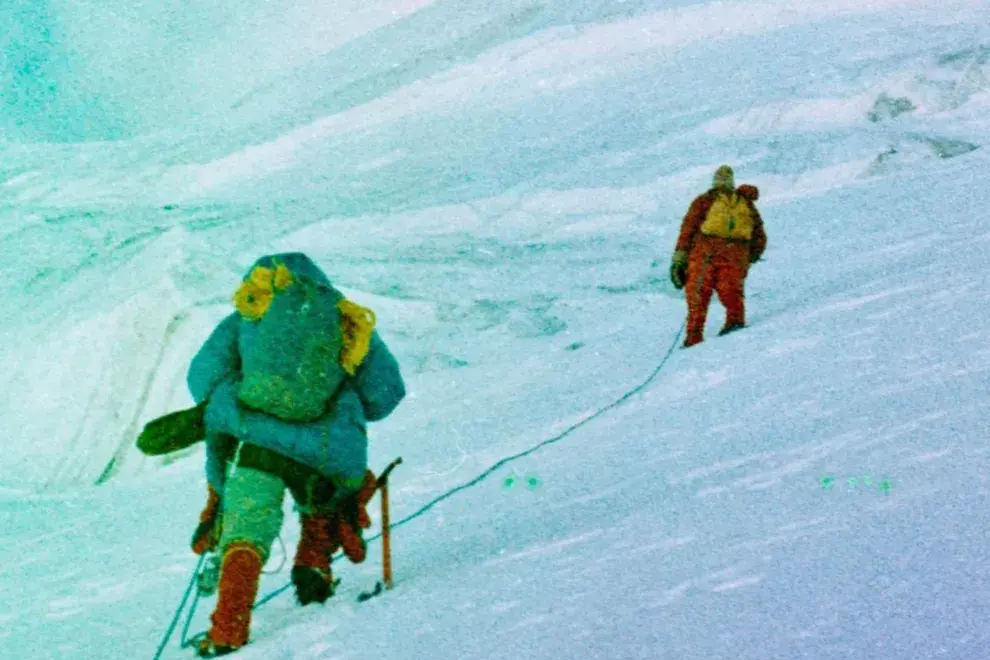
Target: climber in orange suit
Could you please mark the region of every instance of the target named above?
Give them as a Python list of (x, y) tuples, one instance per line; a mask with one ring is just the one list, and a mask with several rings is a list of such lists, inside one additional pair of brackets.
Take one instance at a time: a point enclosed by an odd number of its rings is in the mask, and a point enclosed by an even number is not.
[(712, 188), (694, 200), (683, 221), (669, 272), (675, 288), (684, 288), (688, 306), (687, 332), (683, 347), (687, 348), (703, 341), (704, 328), (711, 297), (715, 292), (726, 311), (726, 318), (720, 336), (745, 327), (744, 282), (751, 264), (759, 260), (765, 250), (767, 241), (762, 219), (754, 204), (760, 193), (752, 184), (735, 187), (733, 169), (723, 164), (715, 173)]

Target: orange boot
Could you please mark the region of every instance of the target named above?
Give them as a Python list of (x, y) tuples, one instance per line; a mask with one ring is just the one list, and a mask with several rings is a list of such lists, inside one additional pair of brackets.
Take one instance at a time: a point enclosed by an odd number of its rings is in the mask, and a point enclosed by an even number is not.
[(199, 646), (199, 657), (213, 657), (230, 653), (248, 643), (252, 608), (258, 591), (263, 562), (260, 552), (250, 543), (237, 542), (229, 545), (224, 552), (218, 588), (218, 598), (215, 610), (211, 617), (212, 625), (207, 636)]

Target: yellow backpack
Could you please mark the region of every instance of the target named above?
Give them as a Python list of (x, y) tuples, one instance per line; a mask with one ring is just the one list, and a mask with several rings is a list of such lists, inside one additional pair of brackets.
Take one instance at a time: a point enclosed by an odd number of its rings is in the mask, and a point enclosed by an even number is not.
[(751, 239), (754, 227), (754, 220), (747, 200), (738, 193), (734, 192), (728, 195), (719, 193), (707, 214), (706, 218), (701, 227), (701, 233), (705, 235), (737, 240), (747, 240)]

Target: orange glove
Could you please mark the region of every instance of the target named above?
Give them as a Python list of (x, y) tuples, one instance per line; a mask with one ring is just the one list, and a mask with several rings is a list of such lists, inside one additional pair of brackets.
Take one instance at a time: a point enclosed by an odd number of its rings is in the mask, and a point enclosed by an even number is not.
[(362, 563), (366, 557), (366, 544), (360, 531), (371, 526), (371, 520), (366, 508), (368, 503), (377, 489), (377, 482), (373, 472), (367, 469), (362, 485), (356, 494), (343, 503), (334, 515), (332, 529), (336, 531), (335, 539), (342, 548), (346, 556), (354, 563)]
[(208, 484), (208, 500), (199, 518), (199, 523), (191, 539), (191, 548), (195, 554), (200, 555), (214, 549), (219, 541), (222, 526), (220, 518), (220, 498), (212, 486)]

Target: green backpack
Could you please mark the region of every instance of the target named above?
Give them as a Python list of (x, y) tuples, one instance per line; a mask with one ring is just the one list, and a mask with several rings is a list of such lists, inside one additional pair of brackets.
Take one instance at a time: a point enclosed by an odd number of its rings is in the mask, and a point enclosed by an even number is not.
[(243, 379), (239, 385), (238, 398), (243, 405), (293, 422), (312, 422), (324, 415), (332, 398), (349, 374), (339, 362), (344, 342), (341, 326), (340, 302), (345, 298), (335, 289), (304, 279), (293, 278), (292, 282), (282, 288), (273, 286), (269, 303), (258, 320), (242, 316), (238, 342)]

